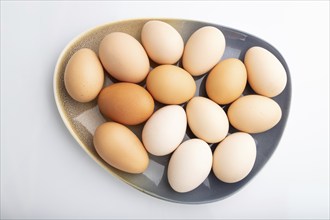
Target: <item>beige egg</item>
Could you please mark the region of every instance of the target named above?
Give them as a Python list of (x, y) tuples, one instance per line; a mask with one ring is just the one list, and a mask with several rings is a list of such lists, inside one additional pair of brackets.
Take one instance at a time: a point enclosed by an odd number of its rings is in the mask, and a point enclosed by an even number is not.
[(149, 71), (150, 67), (149, 60), (146, 52), (140, 43), (133, 37), (128, 34), (121, 32), (113, 32), (104, 37), (100, 44), (99, 49), (99, 56), (102, 63), (104, 67), (110, 75), (120, 81), (136, 83), (140, 82), (145, 79)]
[(285, 88), (287, 81), (287, 77), (285, 69), (281, 63), (272, 53), (265, 49), (261, 47), (251, 47), (246, 53), (244, 60), (247, 70), (248, 77), (248, 81), (253, 90), (257, 93), (269, 97), (274, 97), (280, 94)]
[(144, 172), (148, 166), (149, 162), (149, 158), (147, 152), (138, 138), (133, 132), (123, 125), (113, 122), (106, 122), (98, 127), (95, 132), (93, 139), (94, 145), (97, 152), (100, 156), (105, 161), (112, 166), (118, 169), (126, 172), (135, 174)]
[(237, 129), (244, 132), (251, 133), (258, 133), (266, 131), (274, 127), (281, 119), (282, 113), (280, 106), (273, 100), (267, 97), (258, 95), (249, 95), (241, 97), (231, 104), (228, 110), (227, 114), (231, 125)]
[(136, 125), (141, 123), (147, 120), (152, 114), (154, 110), (154, 101), (152, 97), (147, 90), (140, 86), (136, 84), (130, 83), (116, 83), (102, 89), (98, 98), (98, 106), (101, 113), (108, 119), (127, 125)]
[(179, 145), (182, 141), (185, 135), (187, 124), (186, 114), (184, 110), (181, 106), (177, 105), (168, 105), (163, 107), (158, 110), (150, 117), (146, 123), (143, 128), (142, 135), (142, 140), (145, 147), (148, 152), (154, 155), (159, 156), (163, 156), (172, 153)]
[(256, 145), (254, 140), (252, 136), (246, 133), (241, 132), (237, 132), (226, 137), (216, 148), (213, 155), (213, 163), (212, 168), (214, 173), (217, 178), (224, 182), (229, 183), (234, 183), (239, 181), (245, 178), (249, 174), (253, 167), (256, 159)]
[(225, 38), (222, 32), (218, 29), (214, 27), (210, 26), (206, 26), (199, 29), (192, 34), (186, 43), (183, 55), (182, 62), (184, 69), (194, 76), (198, 76), (203, 74), (207, 72), (213, 68), (220, 60), (225, 50), (225, 44), (226, 46)]
[(155, 100), (164, 104), (181, 104), (187, 101), (193, 97), (195, 93), (196, 89), (196, 85), (194, 80), (192, 76), (187, 72), (183, 69), (177, 66), (171, 65), (160, 65), (153, 69), (149, 74), (147, 78), (146, 85), (148, 90), (151, 94)]
[(170, 25), (164, 22), (156, 20), (152, 20), (145, 23), (142, 29), (141, 36), (141, 40), (144, 47), (147, 53), (151, 59), (155, 62), (159, 64), (173, 64), (177, 62), (181, 57), (183, 53), (184, 45), (183, 39), (176, 29), (175, 29)]
[(170, 159), (167, 172), (169, 184), (174, 190), (178, 192), (183, 193), (191, 191), (201, 185), (210, 173), (212, 166), (212, 152), (208, 144), (202, 140), (198, 139), (191, 139), (184, 142), (175, 150)]
[(199, 138), (209, 143), (215, 143), (220, 141), (225, 138), (228, 132), (229, 128), (229, 123), (226, 114), (222, 108), (217, 104), (211, 100), (207, 98), (203, 97), (193, 97), (188, 103), (186, 108), (186, 112), (189, 126), (192, 132)]
[(220, 61), (211, 71), (207, 78), (206, 83), (206, 90), (208, 97), (217, 103), (222, 105), (230, 103), (234, 101), (239, 97), (240, 97), (244, 90), (247, 82), (247, 76), (246, 69), (242, 61), (238, 59), (234, 58), (230, 58), (225, 60)]
[(94, 51), (87, 48), (83, 48), (74, 53), (68, 62), (65, 69), (64, 77), (64, 81), (65, 87), (70, 96), (74, 99), (79, 102), (87, 102), (91, 101), (96, 98), (102, 88), (104, 81), (104, 73), (102, 65)]

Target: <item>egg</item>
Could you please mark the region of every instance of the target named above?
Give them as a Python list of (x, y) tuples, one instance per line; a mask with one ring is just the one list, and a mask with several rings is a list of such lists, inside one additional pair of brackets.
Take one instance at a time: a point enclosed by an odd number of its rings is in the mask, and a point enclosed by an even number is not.
[(104, 81), (104, 73), (103, 68), (95, 52), (87, 48), (83, 48), (74, 53), (68, 62), (65, 69), (64, 76), (64, 81), (65, 87), (69, 95), (75, 100), (83, 103), (91, 101), (96, 98), (102, 88)]
[(222, 32), (218, 29), (214, 27), (210, 26), (206, 26), (199, 29), (192, 34), (186, 43), (182, 59), (182, 62), (184, 69), (194, 76), (198, 76), (203, 74), (207, 72), (213, 68), (220, 60), (224, 52), (226, 43), (225, 38)]
[(178, 192), (183, 193), (191, 191), (199, 186), (206, 179), (210, 172), (212, 167), (212, 153), (210, 148), (208, 144), (202, 140), (198, 139), (191, 139), (184, 142), (175, 150), (170, 159), (167, 172), (168, 176), (168, 180), (170, 185), (174, 190)]
[(275, 101), (270, 98), (264, 96), (258, 95), (248, 95), (239, 98), (229, 106), (228, 112), (227, 112), (230, 123), (232, 126), (241, 131), (249, 133), (258, 133), (266, 131), (272, 128), (280, 121), (282, 114), (281, 108)]
[(244, 90), (247, 82), (247, 76), (246, 69), (243, 62), (238, 59), (234, 58), (230, 58), (225, 60), (220, 61), (211, 71), (207, 78), (206, 83), (206, 90), (208, 97), (217, 103), (223, 105), (228, 104), (240, 97)]
[(144, 47), (149, 57), (155, 62), (159, 64), (173, 64), (177, 62), (181, 57), (183, 53), (184, 45), (183, 39), (176, 29), (175, 29), (170, 25), (164, 22), (156, 20), (151, 20), (144, 24), (141, 34), (141, 40)]
[(147, 78), (146, 82), (146, 86), (148, 90), (151, 94), (155, 100), (164, 104), (181, 104), (187, 101), (193, 97), (195, 93), (196, 89), (196, 85), (194, 80), (192, 76), (187, 72), (183, 69), (177, 66), (171, 65), (159, 65), (150, 72)]
[(141, 123), (147, 120), (152, 114), (154, 110), (154, 101), (152, 97), (147, 90), (137, 84), (131, 83), (121, 82), (123, 83), (116, 83), (102, 89), (99, 95), (98, 100), (98, 106), (101, 113), (108, 119), (127, 125), (136, 125)]
[(142, 133), (142, 140), (145, 147), (148, 152), (154, 155), (159, 156), (163, 156), (172, 153), (179, 145), (182, 141), (185, 135), (187, 125), (187, 121), (186, 116), (184, 109), (180, 106), (176, 105), (168, 105), (158, 110), (149, 118), (144, 127)]
[(141, 142), (135, 134), (125, 126), (115, 122), (106, 122), (98, 127), (96, 130), (93, 138), (93, 142), (96, 150), (102, 159), (112, 166), (120, 170), (130, 173), (136, 174), (144, 172), (147, 168), (149, 163), (149, 158), (147, 152), (143, 146)]
[(102, 63), (107, 72), (113, 77), (117, 80), (127, 82), (138, 83), (145, 79), (149, 71), (150, 67), (149, 60), (146, 52), (140, 42), (130, 35), (122, 32), (114, 32), (105, 36), (102, 40), (99, 46), (99, 56)]
[(186, 111), (188, 122), (189, 127), (194, 134), (199, 138), (209, 143), (215, 143), (220, 141), (225, 138), (228, 132), (229, 128), (229, 123), (226, 114), (222, 108), (217, 104), (211, 100), (207, 98), (203, 97), (194, 97), (187, 103)]
[(256, 160), (256, 153), (257, 153), (255, 141), (251, 135), (246, 133), (241, 132), (237, 132), (230, 135), (225, 138), (216, 148), (213, 155), (213, 163), (212, 168), (215, 175), (218, 179), (224, 182), (229, 183), (234, 183), (242, 180), (249, 174), (253, 167)]
[(264, 96), (270, 97), (274, 97), (280, 94), (285, 88), (287, 81), (287, 77), (285, 69), (281, 63), (272, 53), (265, 49), (261, 47), (256, 47), (249, 48), (245, 55), (244, 62), (247, 69), (248, 81), (252, 89), (257, 93)]

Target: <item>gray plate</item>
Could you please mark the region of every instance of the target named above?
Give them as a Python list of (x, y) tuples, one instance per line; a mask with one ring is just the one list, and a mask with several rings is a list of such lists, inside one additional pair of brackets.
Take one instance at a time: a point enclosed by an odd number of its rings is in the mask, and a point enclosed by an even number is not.
[[(259, 46), (268, 50), (276, 56), (285, 68), (288, 79), (285, 90), (279, 95), (273, 99), (279, 104), (282, 109), (282, 117), (279, 123), (269, 131), (252, 135), (257, 143), (257, 156), (255, 164), (249, 175), (244, 179), (237, 183), (229, 184), (219, 181), (212, 172), (204, 182), (199, 187), (192, 191), (187, 193), (178, 193), (172, 190), (167, 181), (167, 167), (170, 156), (157, 157), (150, 155), (150, 163), (148, 169), (142, 174), (137, 175), (125, 173), (114, 168), (107, 164), (99, 157), (94, 148), (92, 141), (94, 131), (97, 126), (106, 121), (98, 111), (96, 100), (89, 103), (82, 104), (75, 101), (69, 96), (65, 89), (63, 78), (65, 67), (69, 59), (75, 52), (81, 48), (86, 47), (98, 52), (98, 45), (105, 35), (115, 31), (120, 31), (125, 32), (133, 36), (140, 41), (140, 35), (143, 24), (151, 19), (135, 19), (102, 25), (80, 35), (69, 43), (59, 56), (54, 75), (54, 93), (57, 106), (60, 114), (66, 126), (72, 135), (84, 150), (99, 164), (113, 175), (119, 178), (128, 184), (143, 192), (164, 200), (181, 203), (204, 203), (211, 202), (223, 199), (236, 192), (249, 182), (261, 169), (270, 158), (275, 150), (282, 136), (288, 116), (291, 97), (291, 81), (288, 67), (284, 59), (278, 51), (270, 44), (252, 35), (230, 28), (214, 24), (196, 21), (171, 19), (160, 19), (172, 25), (182, 36), (185, 42), (194, 31), (201, 27), (209, 25), (219, 28), (223, 33), (226, 39), (226, 46), (225, 53), (222, 59), (233, 57), (243, 60), (246, 50), (253, 46)], [(205, 82), (207, 74), (200, 77), (195, 78), (197, 86), (196, 95), (206, 96), (205, 87)], [(143, 125), (129, 127), (140, 137)], [(115, 82), (107, 73), (105, 85)], [(194, 136), (188, 128), (185, 139), (194, 138)], [(252, 89), (247, 85), (244, 94), (253, 94)], [(236, 132), (234, 128), (230, 127), (230, 133)], [(213, 151), (216, 144), (210, 145)], [(160, 104), (156, 104), (156, 109), (162, 106)], [(229, 106), (222, 106), (226, 111)], [(150, 66), (155, 67), (154, 62)]]

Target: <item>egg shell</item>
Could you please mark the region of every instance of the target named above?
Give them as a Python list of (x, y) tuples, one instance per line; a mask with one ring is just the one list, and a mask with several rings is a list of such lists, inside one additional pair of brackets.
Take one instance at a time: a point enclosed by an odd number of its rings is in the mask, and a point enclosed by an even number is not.
[(70, 96), (77, 101), (83, 103), (91, 101), (96, 98), (102, 88), (104, 81), (104, 73), (103, 68), (95, 52), (87, 48), (83, 48), (74, 53), (68, 62), (65, 69), (64, 77), (64, 81), (65, 87)]
[(102, 89), (98, 98), (98, 104), (100, 112), (108, 119), (127, 125), (136, 125), (141, 123), (147, 120), (152, 114), (154, 110), (154, 101), (152, 97), (147, 90), (137, 84), (129, 83), (121, 82), (123, 83), (116, 83)]
[(151, 94), (155, 100), (164, 104), (181, 104), (187, 101), (193, 97), (195, 93), (196, 89), (196, 85), (194, 80), (192, 76), (187, 72), (183, 69), (177, 66), (171, 65), (160, 65), (153, 69), (149, 74), (146, 81), (146, 86), (148, 90)]
[(229, 128), (229, 123), (226, 114), (222, 108), (217, 104), (211, 100), (207, 98), (203, 97), (193, 97), (188, 103), (186, 109), (188, 124), (192, 132), (199, 138), (209, 143), (215, 143), (220, 141), (225, 138), (228, 132)]
[(104, 37), (99, 46), (99, 56), (102, 63), (107, 72), (117, 80), (127, 82), (138, 83), (145, 79), (150, 69), (149, 59), (146, 52), (140, 42), (130, 35), (122, 32), (113, 32)]
[(269, 97), (274, 97), (280, 94), (285, 88), (287, 81), (287, 77), (285, 69), (281, 63), (272, 53), (265, 49), (261, 47), (256, 47), (251, 48), (246, 52), (244, 60), (247, 70), (248, 77), (248, 81), (251, 87), (256, 93)]
[(241, 96), (245, 88), (247, 81), (247, 74), (246, 69), (242, 61), (238, 59), (234, 58), (230, 58), (225, 60), (220, 61), (211, 71), (207, 78), (206, 83), (206, 90), (208, 97), (217, 103), (223, 105), (228, 104), (234, 101)]
[(149, 162), (149, 158), (147, 152), (143, 146), (141, 142), (135, 134), (125, 126), (115, 122), (106, 122), (98, 127), (95, 132), (93, 139), (94, 145), (97, 152), (100, 156), (105, 161), (112, 166), (120, 170), (130, 173), (136, 174), (144, 172), (148, 166)]
[(199, 29), (192, 34), (186, 43), (183, 55), (182, 62), (184, 69), (188, 71), (191, 75), (196, 76), (202, 75), (212, 69), (220, 60), (224, 53), (226, 44), (224, 35), (220, 30), (214, 27), (210, 26), (206, 26)]
[(228, 110), (227, 114), (231, 125), (237, 129), (244, 132), (251, 133), (258, 133), (266, 131), (272, 128), (280, 121), (282, 114), (281, 108), (275, 101), (270, 98), (264, 96), (256, 95), (249, 95), (241, 97), (231, 104)]
[(179, 146), (183, 139), (185, 135), (187, 125), (187, 121), (186, 116), (184, 109), (180, 106), (176, 105), (168, 105), (158, 110), (149, 118), (144, 127), (142, 133), (142, 140), (144, 145), (148, 152), (154, 155), (159, 156), (163, 156), (171, 153)]
[(257, 153), (255, 141), (251, 135), (246, 133), (241, 132), (237, 132), (230, 135), (225, 138), (216, 148), (213, 155), (213, 163), (212, 168), (215, 175), (218, 179), (224, 182), (229, 183), (234, 183), (239, 181), (245, 178), (249, 174), (253, 167), (256, 159), (256, 153)]
[(183, 39), (176, 29), (175, 29), (170, 25), (164, 22), (156, 20), (152, 20), (145, 23), (142, 29), (141, 36), (142, 45), (143, 45), (149, 57), (155, 62), (159, 64), (173, 64), (177, 62), (181, 57), (183, 53), (184, 45)]
[(208, 144), (202, 140), (198, 139), (191, 139), (184, 142), (175, 150), (170, 159), (168, 167), (168, 180), (170, 185), (174, 190), (178, 192), (183, 193), (191, 191), (199, 186), (206, 179), (210, 172), (212, 167), (212, 152)]

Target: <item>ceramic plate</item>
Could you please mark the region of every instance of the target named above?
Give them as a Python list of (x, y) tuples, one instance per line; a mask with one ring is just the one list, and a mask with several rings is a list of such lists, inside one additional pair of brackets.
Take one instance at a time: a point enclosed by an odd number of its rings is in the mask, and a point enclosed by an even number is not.
[[(288, 78), (287, 84), (285, 90), (279, 95), (273, 99), (279, 104), (282, 109), (282, 117), (280, 122), (273, 128), (266, 132), (252, 135), (257, 143), (257, 156), (256, 161), (252, 170), (248, 176), (240, 182), (229, 184), (222, 182), (216, 178), (212, 171), (204, 182), (199, 187), (192, 191), (187, 193), (178, 193), (172, 190), (169, 184), (166, 176), (168, 163), (170, 156), (157, 157), (150, 155), (150, 163), (148, 168), (143, 174), (130, 174), (117, 170), (106, 163), (99, 157), (94, 148), (92, 140), (94, 132), (97, 126), (106, 121), (99, 112), (96, 100), (89, 103), (82, 104), (75, 101), (69, 96), (64, 87), (64, 72), (67, 62), (74, 53), (81, 48), (87, 47), (98, 53), (98, 47), (101, 40), (108, 34), (112, 32), (119, 31), (127, 33), (133, 36), (140, 41), (140, 35), (142, 27), (149, 19), (134, 19), (101, 25), (86, 32), (73, 39), (64, 49), (58, 59), (54, 75), (54, 93), (57, 106), (60, 114), (66, 126), (72, 135), (84, 150), (99, 164), (113, 175), (117, 177), (126, 183), (147, 194), (169, 201), (181, 203), (204, 203), (211, 202), (223, 199), (231, 195), (236, 192), (248, 183), (262, 168), (270, 158), (277, 146), (283, 133), (289, 112), (291, 93), (291, 81), (288, 67), (284, 59), (278, 51), (268, 43), (263, 40), (249, 34), (231, 28), (199, 21), (168, 19), (158, 19), (168, 23), (174, 27), (182, 36), (185, 42), (194, 31), (206, 25), (210, 25), (220, 29), (223, 33), (226, 39), (226, 44), (225, 53), (221, 59), (233, 57), (243, 60), (246, 50), (253, 46), (259, 46), (268, 50), (276, 56), (285, 68)], [(195, 79), (197, 86), (196, 95), (206, 96), (205, 87), (205, 81), (207, 74)], [(129, 126), (140, 138), (143, 125)], [(113, 82), (106, 72), (106, 77), (105, 86)], [(254, 93), (248, 85), (243, 94), (252, 94)], [(188, 128), (185, 140), (194, 137)], [(222, 106), (226, 112), (229, 106)], [(231, 127), (230, 133), (237, 131)], [(214, 150), (216, 144), (209, 146)], [(153, 63), (150, 66), (155, 67)]]

